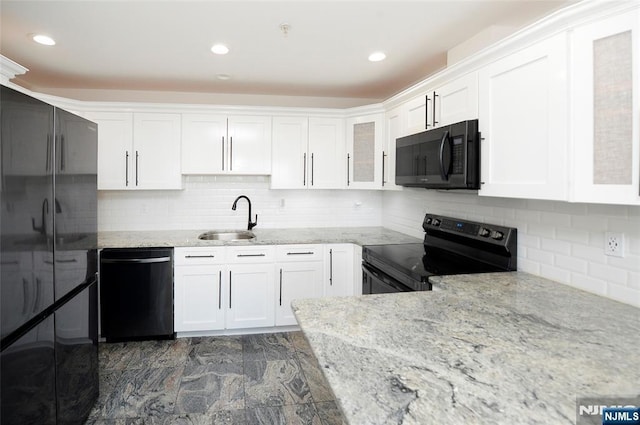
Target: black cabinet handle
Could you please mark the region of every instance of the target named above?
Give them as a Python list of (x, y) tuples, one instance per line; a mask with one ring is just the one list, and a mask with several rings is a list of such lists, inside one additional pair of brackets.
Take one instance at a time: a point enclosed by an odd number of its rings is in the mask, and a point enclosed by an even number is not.
[(233, 272), (229, 271), (229, 307), (231, 310), (232, 306), (232, 273)]
[(429, 101), (430, 103), (431, 99), (429, 99), (428, 95), (425, 95), (425, 124), (426, 124), (425, 128), (428, 129), (430, 125), (428, 121), (429, 115), (428, 109)]
[(46, 155), (45, 162), (45, 171), (49, 171), (50, 167), (50, 162), (51, 162), (50, 158), (51, 154), (51, 135), (47, 135)]
[(128, 187), (129, 181), (128, 177), (129, 169), (129, 153), (127, 150), (125, 153), (125, 186)]
[(219, 311), (221, 308), (221, 290), (222, 282), (221, 277), (222, 271), (219, 271)]
[(258, 253), (260, 254), (237, 254), (237, 257), (263, 257), (267, 255), (263, 253)]
[(333, 267), (332, 249), (330, 249), (330, 274), (329, 278), (330, 286), (332, 286)]
[(215, 258), (215, 255), (185, 255), (185, 258)]
[(350, 154), (347, 154), (347, 186), (351, 185), (350, 184)]
[(136, 165), (135, 176), (135, 183), (137, 187), (139, 183), (138, 175), (139, 173), (139, 153), (140, 152), (136, 151), (136, 162), (135, 167)]
[(279, 292), (279, 305), (282, 306), (282, 272), (283, 272), (281, 267), (280, 271), (280, 275), (279, 286), (280, 287)]
[(223, 135), (221, 138), (221, 144), (222, 154), (221, 158), (222, 164), (222, 169), (223, 171), (225, 170), (225, 166), (224, 149), (224, 141), (225, 137)]
[(383, 188), (386, 182), (385, 179), (385, 159), (387, 156), (384, 150), (382, 153), (382, 184)]
[(303, 186), (306, 186), (306, 153), (304, 153), (303, 156)]
[(433, 126), (435, 127), (438, 123), (436, 120), (436, 99), (438, 96), (434, 90), (433, 95), (433, 117)]
[(315, 254), (314, 252), (310, 251), (306, 252), (287, 252), (286, 256), (287, 255), (311, 255)]
[(229, 138), (230, 142), (229, 143), (229, 152), (230, 156), (229, 165), (229, 170), (232, 171), (233, 169), (233, 138), (231, 135)]
[(311, 157), (311, 184), (313, 187), (314, 183), (314, 155), (312, 152)]

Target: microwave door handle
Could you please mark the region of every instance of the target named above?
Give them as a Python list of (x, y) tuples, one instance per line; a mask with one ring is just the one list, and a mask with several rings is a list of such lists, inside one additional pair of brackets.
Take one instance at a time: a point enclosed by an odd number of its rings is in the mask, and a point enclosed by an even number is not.
[(446, 169), (444, 162), (444, 156), (445, 144), (449, 137), (449, 132), (447, 129), (443, 135), (440, 146), (439, 157), (440, 166), (440, 170), (441, 176), (444, 181), (448, 181), (448, 171), (450, 168), (450, 164), (452, 159), (450, 154), (449, 159), (449, 164), (446, 164)]

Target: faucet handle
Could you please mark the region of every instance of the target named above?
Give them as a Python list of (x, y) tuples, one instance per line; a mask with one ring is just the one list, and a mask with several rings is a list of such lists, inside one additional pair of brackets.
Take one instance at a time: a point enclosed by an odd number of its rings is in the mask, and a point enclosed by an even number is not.
[(252, 230), (256, 225), (257, 227), (258, 218), (258, 214), (256, 214), (255, 217), (255, 222), (251, 222), (250, 219), (248, 225), (248, 230)]

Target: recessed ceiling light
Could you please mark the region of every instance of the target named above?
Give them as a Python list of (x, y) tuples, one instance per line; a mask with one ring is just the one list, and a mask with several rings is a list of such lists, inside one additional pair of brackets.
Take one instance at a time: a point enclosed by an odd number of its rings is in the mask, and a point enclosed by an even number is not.
[(375, 52), (371, 54), (370, 54), (368, 58), (368, 60), (372, 62), (376, 62), (384, 60), (386, 58), (386, 54), (382, 52)]
[(217, 79), (222, 80), (227, 80), (231, 79), (231, 76), (228, 74), (217, 74), (216, 77)]
[(52, 46), (56, 44), (55, 40), (48, 36), (40, 34), (35, 34), (31, 36), (33, 40), (34, 41), (38, 43), (43, 45)]
[(226, 45), (222, 44), (216, 44), (211, 47), (211, 51), (216, 54), (220, 55), (224, 55), (228, 53), (229, 52), (229, 48)]

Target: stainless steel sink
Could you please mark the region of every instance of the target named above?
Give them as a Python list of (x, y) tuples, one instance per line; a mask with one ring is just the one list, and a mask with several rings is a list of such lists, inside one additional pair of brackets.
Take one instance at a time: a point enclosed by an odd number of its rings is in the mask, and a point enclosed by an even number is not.
[(203, 233), (198, 236), (198, 239), (203, 240), (212, 240), (231, 241), (235, 241), (250, 240), (255, 238), (255, 234), (253, 232), (246, 230), (239, 230), (231, 231), (224, 230), (220, 231), (211, 231)]

